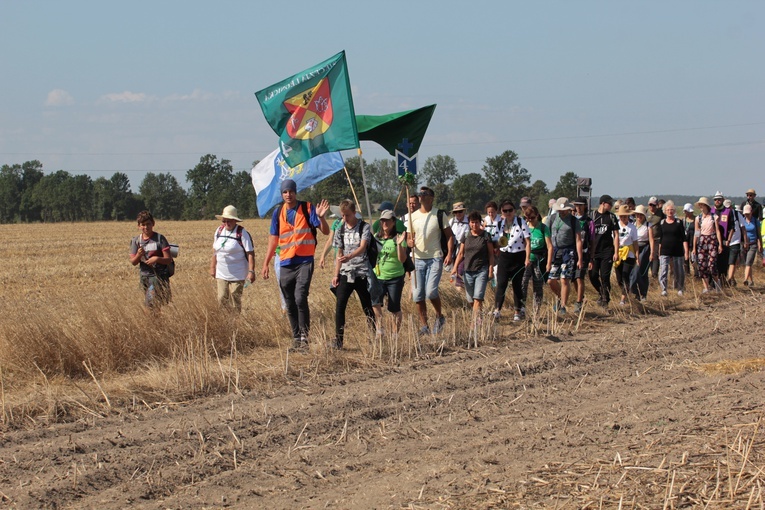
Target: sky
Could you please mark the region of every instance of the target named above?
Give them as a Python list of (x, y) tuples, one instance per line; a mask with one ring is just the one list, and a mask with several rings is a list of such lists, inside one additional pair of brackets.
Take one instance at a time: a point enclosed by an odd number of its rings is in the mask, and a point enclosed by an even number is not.
[[(430, 156), (450, 155), (461, 173), (480, 172), (487, 159), (513, 149), (533, 180), (542, 179), (552, 189), (564, 172), (593, 178), (593, 195), (636, 196), (669, 194), (742, 196), (749, 187), (765, 196), (765, 2), (733, 0), (591, 1), (586, 0), (488, 1), (419, 0), (288, 2), (234, 1), (23, 1), (0, 0), (0, 165), (40, 159), (46, 173), (60, 170), (97, 177), (126, 172), (136, 193), (146, 172), (170, 172), (186, 187), (185, 175), (206, 153), (231, 161), (235, 171), (246, 170), (276, 148), (278, 137), (267, 124), (253, 93), (345, 50), (356, 113), (374, 115), (407, 110), (434, 103), (438, 105), (418, 155), (420, 166)], [(360, 143), (366, 161), (391, 157), (372, 141)]]

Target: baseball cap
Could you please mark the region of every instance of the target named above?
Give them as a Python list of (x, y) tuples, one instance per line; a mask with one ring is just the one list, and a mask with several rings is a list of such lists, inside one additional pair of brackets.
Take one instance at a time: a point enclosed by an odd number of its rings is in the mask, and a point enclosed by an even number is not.
[(600, 197), (599, 203), (602, 203), (600, 204), (606, 203), (610, 205), (613, 205), (613, 199), (610, 195), (606, 194), (605, 194)]
[(693, 205), (690, 203), (686, 203), (683, 208), (683, 211), (688, 212), (693, 212)]
[(381, 212), (387, 210), (391, 210), (391, 212), (394, 208), (394, 204), (392, 202), (388, 201), (383, 201), (378, 207), (378, 212)]
[(389, 209), (385, 209), (387, 210), (383, 210), (380, 216), (381, 221), (382, 220), (391, 220), (395, 218), (393, 211)]
[(648, 202), (649, 207), (651, 205), (658, 205), (658, 198), (654, 196), (651, 196)]

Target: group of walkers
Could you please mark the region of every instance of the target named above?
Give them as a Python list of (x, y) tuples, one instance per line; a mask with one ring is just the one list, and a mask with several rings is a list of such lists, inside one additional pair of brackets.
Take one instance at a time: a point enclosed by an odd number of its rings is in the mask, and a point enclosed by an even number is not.
[[(295, 181), (287, 179), (280, 184), (283, 203), (273, 211), (261, 276), (268, 280), (272, 259), (280, 290), (280, 298), (292, 330), (292, 349), (301, 350), (308, 348), (310, 328), (309, 292), (313, 274), (318, 230), (329, 237), (320, 258), (320, 267), (325, 267), (327, 255), (333, 252), (330, 288), (336, 297), (334, 348), (343, 349), (348, 302), (355, 291), (369, 327), (378, 338), (387, 331), (396, 336), (402, 321), (401, 302), (407, 273), (418, 317), (420, 335), (440, 334), (446, 323), (439, 292), (441, 276), (446, 270), (455, 286), (464, 290), (474, 330), (481, 325), (486, 292), (494, 286), (493, 320), (500, 320), (509, 286), (512, 290), (512, 321), (525, 320), (529, 283), (533, 290), (533, 311), (542, 307), (545, 283), (555, 296), (553, 310), (564, 316), (570, 300), (577, 315), (582, 310), (587, 278), (598, 294), (598, 304), (607, 310), (612, 297), (611, 272), (615, 272), (622, 307), (633, 299), (644, 304), (649, 288), (649, 274), (658, 281), (661, 297), (670, 294), (669, 277), (673, 274), (673, 292), (683, 296), (686, 275), (702, 279), (705, 293), (736, 285), (735, 270), (740, 257), (744, 263), (744, 285), (753, 285), (752, 267), (756, 254), (763, 254), (762, 206), (755, 200), (756, 194), (751, 188), (739, 212), (718, 192), (711, 202), (703, 196), (694, 205), (685, 203), (681, 219), (674, 203), (651, 197), (646, 207), (628, 199), (622, 203), (605, 194), (591, 213), (587, 197), (551, 199), (546, 218), (527, 196), (521, 199), (518, 209), (512, 200), (486, 203), (485, 215), (476, 210), (468, 213), (462, 201), (454, 204), (451, 213), (433, 207), (435, 191), (425, 186), (408, 199), (408, 213), (397, 219), (390, 201), (379, 206), (380, 217), (371, 226), (357, 213), (354, 201), (346, 200), (340, 204), (338, 218), (330, 228), (325, 217), (330, 208), (326, 199), (315, 205), (298, 199)], [(233, 206), (225, 207), (214, 237), (210, 274), (216, 281), (219, 305), (240, 311), (243, 287), (255, 279), (254, 243)], [(154, 220), (147, 210), (137, 217), (140, 234), (131, 241), (130, 262), (140, 266), (140, 281), (149, 306), (170, 301), (169, 268), (172, 262), (168, 240), (153, 230)], [(435, 314), (432, 324), (428, 316), (428, 300)], [(391, 318), (382, 310), (385, 303)]]

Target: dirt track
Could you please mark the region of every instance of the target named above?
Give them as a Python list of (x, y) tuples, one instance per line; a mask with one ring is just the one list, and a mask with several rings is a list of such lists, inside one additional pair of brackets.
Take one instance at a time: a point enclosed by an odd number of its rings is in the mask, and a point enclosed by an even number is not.
[(608, 508), (704, 506), (711, 499), (710, 508), (762, 506), (765, 459), (764, 432), (757, 427), (764, 410), (765, 370), (729, 375), (700, 370), (700, 364), (765, 357), (763, 300), (760, 295), (742, 318), (741, 298), (696, 310), (633, 316), (627, 320), (591, 318), (597, 326), (587, 334), (508, 341), (476, 350), (455, 352), (385, 371), (362, 370), (278, 386), (270, 393), (207, 399), (180, 406), (164, 407), (3, 434), (0, 446), (0, 489), (4, 505), (21, 508), (219, 508), (382, 508), (419, 507)]

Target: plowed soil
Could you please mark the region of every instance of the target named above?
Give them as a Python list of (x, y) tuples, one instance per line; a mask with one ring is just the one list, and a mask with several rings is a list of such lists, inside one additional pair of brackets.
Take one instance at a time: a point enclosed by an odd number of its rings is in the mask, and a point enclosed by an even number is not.
[[(517, 340), (505, 324), (501, 341), (477, 349), (452, 351), (393, 368), (350, 370), (341, 375), (293, 378), (266, 391), (204, 399), (183, 404), (135, 407), (70, 423), (5, 432), (0, 442), (0, 495), (5, 506), (23, 508), (576, 508), (763, 508), (765, 453), (762, 425), (765, 391), (763, 297), (739, 293), (729, 299), (699, 301), (688, 309), (656, 310), (606, 318), (592, 311), (588, 330)], [(353, 351), (332, 356), (354, 356)]]

